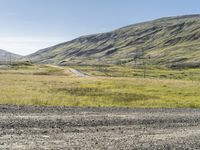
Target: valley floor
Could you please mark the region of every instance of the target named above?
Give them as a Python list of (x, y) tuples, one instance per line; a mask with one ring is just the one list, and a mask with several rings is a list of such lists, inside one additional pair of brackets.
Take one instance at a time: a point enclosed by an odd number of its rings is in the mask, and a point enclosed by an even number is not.
[(48, 107), (16, 106), (0, 105), (0, 149), (17, 149), (21, 150), (36, 149), (107, 149), (115, 150), (118, 149), (200, 149), (200, 110), (194, 109), (136, 109), (114, 108), (91, 108), (69, 107)]
[[(143, 69), (129, 68), (116, 66), (104, 68), (103, 70), (95, 66), (83, 67), (84, 66), (63, 67), (51, 65), (17, 65), (15, 66), (5, 66), (0, 69), (0, 104), (19, 105), (56, 106), (68, 106), (101, 107), (121, 107), (144, 108), (200, 108), (200, 95), (199, 88), (200, 90), (199, 69), (185, 70), (180, 71), (176, 70), (149, 69), (145, 80), (142, 75)], [(188, 78), (189, 75), (192, 79), (192, 80)]]

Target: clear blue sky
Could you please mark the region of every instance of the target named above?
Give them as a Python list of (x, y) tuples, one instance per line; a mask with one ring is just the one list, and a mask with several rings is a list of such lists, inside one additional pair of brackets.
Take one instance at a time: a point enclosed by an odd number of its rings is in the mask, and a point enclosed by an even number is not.
[(82, 35), (109, 31), (121, 27), (136, 23), (168, 16), (172, 16), (190, 14), (200, 14), (200, 0), (0, 0), (0, 49), (4, 49), (13, 52), (24, 55), (31, 53), (35, 51), (55, 44), (73, 39)]

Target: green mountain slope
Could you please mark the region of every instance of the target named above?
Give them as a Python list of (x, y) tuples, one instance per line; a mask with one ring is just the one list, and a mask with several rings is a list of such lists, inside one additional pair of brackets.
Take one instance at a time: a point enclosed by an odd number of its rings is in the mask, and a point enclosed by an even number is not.
[(200, 67), (200, 15), (186, 15), (188, 16), (183, 16), (163, 18), (156, 20), (138, 24), (132, 25), (110, 32), (98, 34), (83, 36), (74, 40), (51, 47), (41, 50), (35, 53), (28, 56), (33, 62), (42, 63), (53, 63), (61, 65), (80, 65), (115, 64), (121, 64), (130, 66), (135, 65), (135, 63), (141, 64), (142, 60), (135, 61), (138, 55), (141, 58), (146, 58), (149, 64), (156, 65), (161, 65), (169, 67)]

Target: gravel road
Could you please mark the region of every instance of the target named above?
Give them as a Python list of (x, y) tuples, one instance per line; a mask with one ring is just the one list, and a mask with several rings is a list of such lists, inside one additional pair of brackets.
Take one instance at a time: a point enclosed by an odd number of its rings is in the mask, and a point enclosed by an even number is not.
[(113, 150), (122, 149), (200, 149), (200, 110), (194, 109), (139, 109), (105, 108), (94, 108), (48, 107), (42, 107), (12, 106), (0, 105), (0, 149), (17, 149), (21, 150), (26, 149), (85, 149), (91, 150), (94, 149), (109, 149)]

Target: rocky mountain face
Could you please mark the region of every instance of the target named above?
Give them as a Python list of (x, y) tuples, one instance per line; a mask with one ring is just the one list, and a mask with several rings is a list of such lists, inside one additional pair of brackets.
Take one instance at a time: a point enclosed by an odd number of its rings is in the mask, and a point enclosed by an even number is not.
[(115, 30), (111, 32), (104, 33), (85, 36), (83, 36), (68, 42), (59, 44), (55, 46), (40, 50), (37, 52), (28, 56), (26, 56), (34, 62), (39, 63), (52, 63), (62, 65), (114, 65), (118, 64), (130, 66), (136, 65), (141, 63), (144, 58), (149, 64), (154, 65), (165, 66), (173, 68), (194, 67), (200, 67), (200, 15), (186, 15), (188, 16), (183, 16), (163, 18), (156, 20), (132, 25)]

